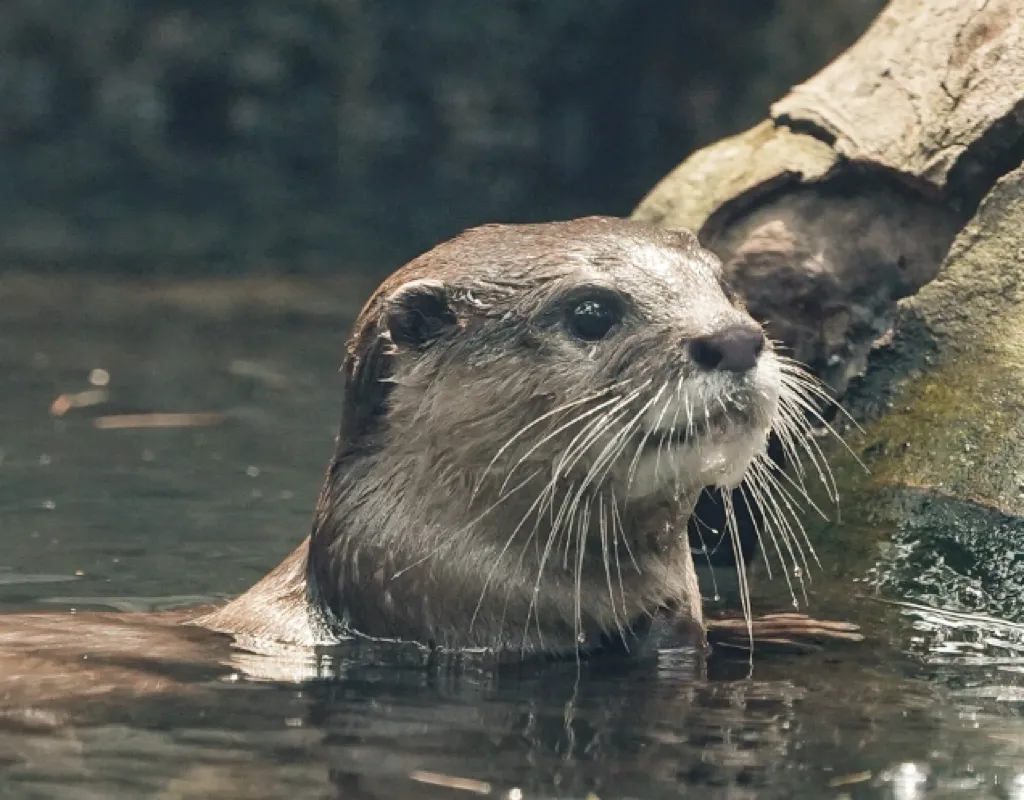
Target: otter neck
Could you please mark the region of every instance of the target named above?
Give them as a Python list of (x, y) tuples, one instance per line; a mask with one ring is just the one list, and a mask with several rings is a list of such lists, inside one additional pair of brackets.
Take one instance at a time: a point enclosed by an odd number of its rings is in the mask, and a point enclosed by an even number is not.
[(503, 650), (568, 651), (602, 636), (627, 634), (634, 620), (645, 618), (662, 606), (685, 604), (684, 614), (700, 621), (699, 599), (690, 580), (693, 570), (685, 524), (697, 497), (650, 499), (612, 507), (608, 496), (571, 495), (571, 487), (561, 487), (548, 508), (538, 509), (536, 501), (545, 481), (511, 482), (508, 488), (520, 487), (499, 506), (491, 507), (500, 487), (487, 485), (472, 504), (473, 476), (450, 469), (430, 469), (431, 458), (396, 463), (392, 452), (353, 449), (339, 451), (322, 490), (310, 542), (309, 579), (316, 600), (345, 629), (373, 637), (403, 639), (449, 648), (484, 647)]

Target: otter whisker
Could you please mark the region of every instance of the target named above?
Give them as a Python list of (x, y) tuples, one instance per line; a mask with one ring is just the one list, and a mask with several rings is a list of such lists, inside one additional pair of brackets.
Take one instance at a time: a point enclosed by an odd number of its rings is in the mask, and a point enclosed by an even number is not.
[[(799, 503), (781, 483), (778, 476), (783, 473), (779, 470), (769, 461), (760, 461), (755, 464), (755, 469), (771, 491), (772, 502), (778, 506), (780, 512), (788, 512), (786, 519), (791, 520), (796, 529), (789, 526), (788, 530), (793, 537), (802, 559), (805, 572), (809, 575), (808, 566), (804, 549), (804, 544), (820, 569), (821, 563), (801, 521), (801, 517), (798, 512), (804, 510)], [(798, 530), (800, 537), (795, 537)]]
[[(814, 501), (801, 481), (794, 480), (784, 469), (776, 469), (773, 461), (770, 465), (773, 475), (777, 478), (786, 482), (793, 490), (799, 494), (802, 500), (824, 520), (828, 521), (829, 517)], [(764, 453), (761, 457), (770, 461), (770, 458)]]
[(497, 451), (492, 459), (484, 469), (483, 474), (488, 473), (500, 456), (516, 441), (536, 426), (553, 416), (564, 411), (574, 408), (600, 398), (623, 386), (628, 385), (629, 381), (620, 381), (581, 398), (576, 399), (560, 405), (546, 412), (523, 427), (507, 440)]
[(661, 412), (658, 417), (652, 430), (659, 432), (660, 438), (656, 452), (654, 471), (655, 478), (659, 474), (661, 454), (662, 449), (667, 439), (668, 435), (667, 431), (662, 426), (662, 422), (669, 409), (671, 404), (670, 400), (666, 400)]
[(753, 636), (753, 623), (749, 582), (748, 582), (746, 566), (741, 546), (739, 529), (732, 500), (731, 494), (724, 491), (721, 495), (726, 516), (726, 527), (730, 535), (735, 555), (738, 583), (742, 610), (747, 627), (749, 647), (749, 658), (752, 665), (754, 643)]
[(724, 416), (727, 422), (730, 420), (729, 410), (721, 396), (718, 396), (715, 398), (719, 405), (722, 409)]
[(600, 417), (588, 423), (568, 444), (555, 464), (549, 484), (553, 499), (553, 494), (556, 485), (561, 476), (571, 471), (586, 452), (598, 439), (607, 427), (613, 423), (620, 415), (627, 411), (629, 405), (641, 391), (643, 387), (639, 387), (625, 397), (612, 409)]
[(416, 561), (403, 567), (391, 575), (391, 580), (395, 580), (406, 573), (445, 551), (457, 541), (457, 537), (468, 532), (485, 517), (518, 491), (529, 483), (534, 478), (539, 475), (541, 470), (537, 469), (532, 474), (511, 490), (502, 495), (487, 508), (456, 531), (454, 535), (445, 539), (443, 543)]
[[(480, 592), (480, 596), (470, 620), (469, 629), (472, 630), (488, 588), (498, 567), (517, 536), (521, 527), (521, 523), (510, 534), (487, 574)], [(474, 523), (495, 508), (507, 498), (529, 483), (535, 477), (540, 474), (541, 470), (537, 469), (511, 491), (503, 496), (486, 511), (476, 519)], [(523, 519), (524, 523), (529, 513)]]
[(574, 513), (575, 509), (586, 491), (596, 480), (603, 481), (607, 474), (618, 460), (625, 448), (627, 443), (645, 410), (647, 406), (635, 414), (605, 445), (593, 463), (572, 500), (571, 513)]
[[(766, 509), (763, 501), (770, 498), (768, 491), (764, 485), (757, 480), (755, 473), (758, 465), (753, 467), (739, 488), (746, 502), (758, 511), (765, 525), (758, 524), (756, 515), (751, 515), (760, 549), (765, 556), (764, 562), (769, 579), (772, 579), (771, 563), (764, 546), (764, 538), (766, 534), (772, 543), (785, 581), (794, 605), (797, 605), (796, 592), (780, 544), (780, 538), (795, 566), (796, 560), (784, 524), (778, 534), (772, 523), (772, 516)], [(801, 588), (806, 602), (806, 593), (801, 580)]]
[[(649, 379), (622, 398), (609, 410), (600, 416), (591, 420), (571, 440), (554, 466), (550, 480), (541, 493), (541, 497), (546, 497), (548, 506), (554, 514), (554, 501), (557, 491), (557, 485), (562, 475), (571, 470), (582, 456), (599, 437), (605, 428), (628, 409), (629, 404), (637, 397), (650, 382)], [(562, 529), (566, 534), (566, 547), (563, 559), (563, 568), (567, 568), (568, 552), (571, 545), (571, 531), (576, 511), (576, 503), (573, 492), (570, 486), (563, 499), (558, 512), (552, 520), (544, 552), (541, 558), (534, 592), (538, 592), (541, 579), (552, 548), (561, 537)], [(535, 600), (534, 596), (527, 619), (527, 626)]]
[[(811, 459), (815, 466), (830, 498), (835, 503), (838, 499), (838, 488), (833, 474), (825, 456), (812, 433), (809, 430), (807, 435), (798, 440), (804, 450)], [(813, 407), (809, 402), (796, 392), (788, 392), (784, 397), (780, 397), (780, 408), (788, 408), (794, 412), (790, 419), (795, 419), (801, 409), (812, 413)]]
[(858, 455), (823, 416), (818, 408), (798, 389), (802, 387), (791, 382), (794, 377), (790, 374), (783, 374), (782, 384), (784, 389), (789, 389), (788, 396), (803, 409), (833, 436), (837, 439), (864, 470), (868, 471)]
[[(563, 529), (567, 532), (562, 567), (566, 568), (572, 540), (571, 530), (576, 529), (577, 565), (577, 584), (581, 580), (583, 559), (585, 554), (585, 538), (590, 525), (591, 513), (590, 498), (583, 504), (581, 517), (577, 520), (577, 511), (587, 491), (597, 477), (601, 480), (618, 458), (635, 428), (652, 401), (648, 401), (640, 410), (636, 412), (605, 444), (576, 490), (567, 492), (552, 526), (552, 539), (555, 532)], [(574, 464), (601, 432), (595, 429), (595, 435), (587, 438), (571, 457)], [(603, 530), (601, 544), (604, 551), (610, 596), (614, 614), (614, 596), (611, 591), (610, 574), (607, 563), (607, 533)], [(617, 420), (625, 409), (617, 408), (605, 415), (608, 425)]]
[(773, 578), (771, 563), (765, 547), (765, 535), (767, 534), (774, 548), (785, 579), (790, 590), (791, 596), (796, 597), (788, 573), (785, 568), (785, 562), (779, 542), (773, 530), (764, 526), (762, 522), (757, 521), (760, 514), (762, 521), (766, 519), (761, 504), (760, 489), (746, 479), (738, 486), (742, 496), (747, 504), (758, 512), (757, 516), (751, 513), (751, 522), (754, 528), (757, 544), (764, 557), (764, 561), (769, 580)]
[(605, 513), (604, 494), (600, 492), (597, 496), (598, 508), (598, 520), (599, 534), (601, 542), (602, 558), (605, 574), (610, 606), (614, 625), (624, 645), (626, 645), (623, 630), (623, 625), (619, 617), (615, 603), (615, 599), (612, 581), (610, 557), (610, 547), (607, 518)]
[[(531, 617), (535, 619), (539, 644), (544, 642), (539, 613), (536, 608), (537, 599), (540, 593), (540, 585), (546, 564), (551, 552), (554, 539), (555, 530), (552, 524), (549, 528), (544, 547), (538, 562), (537, 576), (531, 592), (530, 601), (523, 627), (523, 633), (522, 648), (526, 646)], [(543, 510), (542, 504), (537, 513), (537, 517), (529, 539), (534, 540), (540, 528)], [(521, 569), (526, 550), (530, 543), (529, 540), (524, 544), (516, 570)], [(534, 503), (540, 503), (544, 496), (542, 492)], [(529, 509), (523, 519), (530, 515)], [(506, 595), (506, 608), (507, 606), (508, 595)]]
[(847, 409), (826, 390), (824, 386), (807, 368), (804, 364), (791, 358), (783, 356), (777, 356), (784, 379), (795, 380), (801, 387), (841, 413), (846, 419), (860, 431), (863, 432), (863, 428)]
[[(617, 521), (618, 517), (614, 492), (610, 487), (609, 513), (610, 523), (610, 527), (612, 538), (611, 548), (614, 556), (617, 581), (623, 617), (628, 620), (629, 615), (622, 575), (621, 561), (619, 551), (619, 542), (617, 526)], [(623, 530), (623, 538), (626, 534)]]
[(773, 430), (777, 436), (785, 454), (787, 460), (796, 474), (796, 478), (803, 488), (804, 477), (808, 476), (797, 446), (796, 441), (803, 429), (797, 422), (790, 419), (790, 411), (784, 402), (780, 400), (779, 412)]
[(622, 539), (628, 555), (637, 573), (641, 573), (641, 569), (632, 551), (625, 531), (625, 527), (619, 511), (618, 503), (615, 498), (614, 488), (609, 489), (611, 493), (613, 516), (613, 520), (617, 521), (619, 528), (622, 532)]
[[(561, 425), (538, 441), (522, 455), (519, 459), (507, 472), (502, 488), (506, 485), (508, 481), (519, 466), (545, 444), (567, 429), (587, 418), (601, 411), (608, 406), (613, 406), (621, 402), (619, 398), (614, 397), (578, 415), (567, 422)], [(491, 466), (500, 455), (500, 451), (491, 462)], [(487, 469), (490, 470), (490, 464)]]
[[(603, 431), (600, 425), (593, 430), (593, 436), (589, 437), (582, 442), (576, 445), (578, 437), (569, 443), (558, 462), (555, 474), (565, 471), (571, 470), (601, 434)], [(624, 397), (616, 407), (605, 414), (600, 421), (606, 427), (614, 422), (616, 417), (634, 401), (651, 382), (647, 380)]]
[(684, 394), (684, 408), (687, 418), (686, 437), (691, 437), (694, 432), (694, 427), (695, 423), (693, 409), (691, 405), (689, 394)]
[[(544, 550), (538, 565), (537, 575), (524, 628), (524, 638), (540, 591), (540, 585), (546, 565), (554, 548), (555, 548), (563, 530), (565, 531), (566, 546), (563, 558), (563, 569), (568, 569), (568, 554), (571, 544), (573, 523), (575, 519), (575, 512), (569, 514), (568, 498), (572, 496), (574, 486), (570, 484), (567, 488), (566, 492), (557, 514), (550, 524)], [(553, 512), (554, 489), (555, 483), (549, 483), (551, 493), (549, 506)], [(539, 615), (536, 619), (539, 637), (541, 635)], [(538, 515), (538, 527), (540, 519)]]
[[(531, 597), (524, 623), (522, 647), (526, 647), (529, 624), (532, 616), (536, 619), (537, 626), (538, 642), (543, 644), (543, 634), (540, 623), (539, 613), (535, 615), (537, 598), (540, 592), (540, 586), (545, 566), (550, 554), (555, 536), (555, 527), (550, 524), (544, 548), (539, 558), (537, 576), (531, 593)], [(516, 565), (517, 573), (521, 571), (526, 552), (531, 542), (535, 541), (540, 528), (543, 512), (547, 502), (546, 493), (550, 484), (546, 484), (545, 489), (539, 493), (531, 505), (520, 519), (516, 527), (517, 531), (535, 511), (536, 518), (529, 537), (521, 549), (519, 558)], [(502, 617), (503, 628), (511, 589), (507, 593)]]
[[(629, 489), (632, 485), (641, 455), (654, 429), (647, 431), (640, 439), (633, 458), (627, 471), (626, 489), (628, 494)], [(648, 408), (656, 403), (667, 388), (668, 384), (666, 383), (657, 391), (641, 413), (645, 413)], [(659, 427), (661, 418), (660, 416), (658, 422), (655, 427)], [(667, 404), (664, 411), (663, 409), (662, 417), (667, 410)]]
[[(585, 542), (590, 520), (590, 500), (584, 505), (577, 525), (576, 544), (577, 550), (576, 554), (574, 600), (575, 622), (574, 627), (576, 634), (577, 645), (584, 641), (582, 621), (582, 580), (585, 550)], [(577, 658), (580, 650), (577, 646)]]
[[(586, 436), (582, 443), (573, 448), (574, 439), (556, 466), (550, 485), (552, 492), (551, 496), (552, 502), (555, 483), (563, 470), (571, 469), (602, 433), (604, 427), (613, 423), (626, 409), (625, 401), (622, 406), (617, 407), (609, 412), (594, 425), (589, 424), (585, 430), (593, 428), (592, 435)], [(570, 492), (563, 499), (562, 505), (553, 525), (555, 531), (559, 529), (564, 518), (564, 512), (568, 509), (568, 518), (572, 519), (579, 500), (592, 478), (594, 471), (593, 466), (575, 496)], [(615, 437), (606, 444), (601, 454), (603, 456), (614, 441)], [(636, 390), (623, 400), (630, 402), (640, 390)], [(566, 546), (566, 553), (563, 561), (567, 560), (569, 543), (567, 539)], [(563, 465), (566, 458), (571, 462), (567, 465)]]
[(806, 475), (802, 470), (802, 461), (798, 452), (803, 452), (810, 461), (827, 491), (829, 498), (834, 502), (836, 498), (827, 471), (827, 465), (822, 463), (824, 456), (816, 445), (810, 420), (796, 401), (794, 393), (786, 386), (779, 400), (779, 418), (784, 424), (784, 429), (790, 431), (793, 448), (791, 456), (795, 464), (801, 465), (801, 475)]
[(619, 432), (608, 441), (592, 465), (585, 478), (583, 488), (591, 484), (595, 479), (604, 480), (611, 468), (618, 460), (646, 412), (657, 401), (660, 391), (639, 409), (628, 422), (621, 427)]
[[(676, 382), (675, 397), (675, 410), (670, 428), (670, 430), (676, 430), (678, 425), (681, 405), (678, 398), (685, 395), (683, 388), (683, 379), (680, 375)], [(679, 492), (679, 482), (678, 467), (673, 472), (673, 480), (676, 485), (676, 491)], [(689, 426), (689, 418), (686, 425)]]
[[(572, 439), (563, 454), (558, 464), (554, 466), (551, 477), (539, 495), (538, 501), (542, 501), (538, 514), (537, 526), (540, 522), (540, 516), (545, 506), (549, 509), (550, 514), (554, 515), (554, 501), (557, 491), (557, 486), (562, 473), (561, 463), (572, 454), (577, 442), (582, 438), (583, 441), (579, 448), (582, 454), (589, 446), (590, 442), (596, 438), (603, 426), (608, 420), (612, 419), (626, 407), (630, 401), (632, 393), (625, 398), (621, 398), (614, 408), (598, 418), (590, 420)], [(553, 541), (557, 541), (557, 534), (561, 525), (562, 514), (565, 509), (564, 500), (558, 516), (551, 519), (551, 528), (549, 532), (548, 545)]]
[[(757, 487), (757, 497), (765, 502), (757, 504), (764, 515), (766, 527), (774, 540), (777, 533), (788, 553), (793, 567), (802, 566), (803, 568), (797, 576), (805, 603), (807, 599), (803, 580), (803, 576), (808, 570), (806, 559), (799, 541), (794, 534), (790, 521), (785, 515), (772, 491), (773, 487), (762, 469), (765, 465), (759, 464), (751, 470), (749, 478), (753, 487)], [(780, 565), (789, 582), (789, 574), (785, 561), (780, 558)], [(794, 594), (793, 599), (795, 604), (796, 598)]]

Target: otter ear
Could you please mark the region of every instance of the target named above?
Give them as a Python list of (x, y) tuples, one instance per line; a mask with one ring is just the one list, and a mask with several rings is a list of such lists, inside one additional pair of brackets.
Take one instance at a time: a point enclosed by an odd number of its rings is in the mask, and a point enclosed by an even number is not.
[(440, 335), (444, 330), (457, 324), (457, 317), (451, 305), (447, 287), (439, 281), (425, 279), (407, 282), (394, 291), (385, 301), (382, 321), (394, 344), (415, 347), (423, 345)]

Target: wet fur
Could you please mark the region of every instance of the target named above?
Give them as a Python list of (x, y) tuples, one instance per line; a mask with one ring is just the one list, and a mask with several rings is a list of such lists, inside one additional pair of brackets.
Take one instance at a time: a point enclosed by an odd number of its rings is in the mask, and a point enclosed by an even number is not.
[[(715, 478), (695, 470), (676, 475), (670, 487), (655, 480), (640, 498), (627, 498), (640, 456), (633, 450), (644, 429), (636, 426), (623, 447), (614, 438), (624, 425), (660, 425), (657, 413), (674, 391), (676, 417), (684, 400), (727, 401), (726, 417), (734, 428), (759, 432), (780, 420), (765, 418), (764, 389), (736, 383), (721, 391), (723, 377), (702, 375), (687, 359), (685, 343), (730, 325), (753, 323), (722, 282), (720, 263), (690, 235), (622, 220), (591, 218), (562, 224), (477, 227), (415, 259), (384, 282), (362, 310), (348, 345), (342, 422), (336, 450), (317, 505), (312, 534), (286, 562), (246, 594), (197, 623), (236, 635), (262, 636), (305, 644), (330, 643), (351, 634), (416, 641), (428, 646), (568, 654), (614, 641), (630, 648), (654, 616), (667, 616), (680, 631), (702, 630), (700, 599), (687, 533), (687, 521), (703, 487)], [(621, 334), (590, 347), (563, 335), (560, 311), (579, 287), (606, 286), (632, 303)], [(793, 455), (804, 431), (789, 415), (781, 429), (786, 455)], [(779, 486), (763, 457), (752, 488), (757, 494)], [(585, 438), (571, 420), (602, 403)], [(777, 502), (759, 508), (766, 522), (785, 520), (786, 510)], [(586, 481), (602, 452), (609, 457), (600, 480)], [(725, 459), (760, 458), (762, 447), (746, 452), (723, 450)], [(552, 478), (553, 464), (568, 450), (577, 459)], [(694, 433), (710, 446), (720, 434), (710, 428)], [(626, 405), (614, 405), (631, 391), (639, 393)]]

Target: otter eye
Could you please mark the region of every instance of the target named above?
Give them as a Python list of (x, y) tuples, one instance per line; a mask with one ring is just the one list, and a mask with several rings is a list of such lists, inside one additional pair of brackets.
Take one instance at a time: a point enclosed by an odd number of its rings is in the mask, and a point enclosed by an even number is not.
[(621, 310), (617, 305), (606, 300), (587, 299), (577, 303), (570, 313), (569, 322), (572, 332), (580, 338), (589, 341), (595, 341), (604, 338), (621, 318)]

